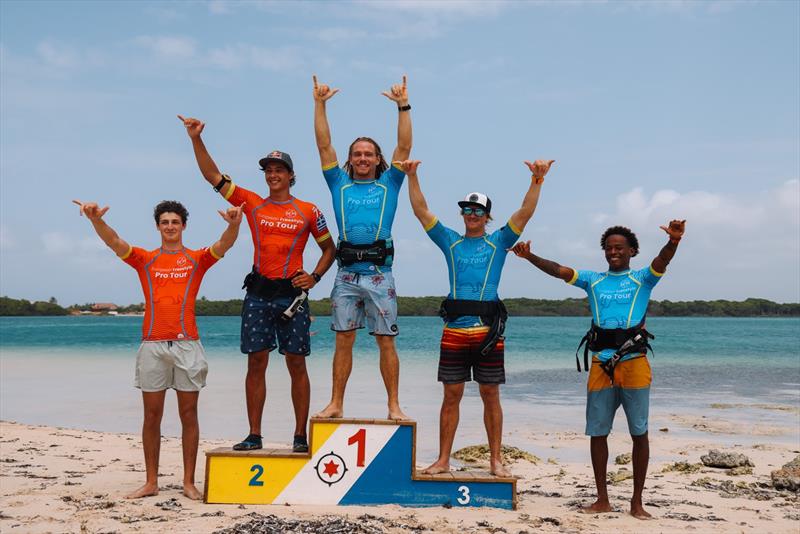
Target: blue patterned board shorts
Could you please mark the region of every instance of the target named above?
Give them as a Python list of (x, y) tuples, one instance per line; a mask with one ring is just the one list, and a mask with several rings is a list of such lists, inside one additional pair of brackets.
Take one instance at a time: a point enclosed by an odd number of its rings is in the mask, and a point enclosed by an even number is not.
[(281, 313), (294, 301), (294, 297), (281, 297), (266, 299), (248, 292), (245, 297), (242, 308), (241, 339), (241, 352), (246, 354), (263, 351), (271, 351), (278, 347), (280, 354), (290, 354), (306, 356), (310, 354), (310, 336), (309, 331), (310, 325), (309, 304), (305, 303), (302, 311), (298, 310), (290, 321), (281, 320)]
[(366, 318), (370, 334), (377, 335), (396, 336), (398, 332), (397, 322), (397, 302), (394, 281), (391, 272), (374, 274), (361, 274), (338, 270), (331, 295), (332, 313), (332, 322), (331, 329), (335, 331), (350, 331), (364, 327), (364, 318)]

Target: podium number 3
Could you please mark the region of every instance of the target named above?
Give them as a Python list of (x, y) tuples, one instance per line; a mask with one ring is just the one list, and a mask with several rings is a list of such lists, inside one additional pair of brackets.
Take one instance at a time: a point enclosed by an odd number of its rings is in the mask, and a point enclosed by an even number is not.
[(255, 464), (251, 467), (250, 471), (255, 473), (253, 477), (249, 480), (249, 486), (263, 486), (264, 482), (261, 480), (259, 480), (264, 471), (263, 465)]
[(357, 467), (364, 467), (365, 459), (365, 452), (366, 430), (365, 428), (361, 428), (353, 435), (349, 437), (348, 441), (348, 445), (357, 444)]
[(458, 488), (458, 490), (462, 495), (461, 497), (457, 498), (457, 502), (462, 505), (467, 505), (470, 501), (469, 487), (463, 485)]

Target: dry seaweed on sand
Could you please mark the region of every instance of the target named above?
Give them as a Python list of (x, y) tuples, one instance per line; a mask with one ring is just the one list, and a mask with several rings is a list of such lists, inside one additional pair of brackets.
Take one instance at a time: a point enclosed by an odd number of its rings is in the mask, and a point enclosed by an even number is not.
[[(484, 444), (482, 445), (475, 445), (462, 448), (453, 453), (452, 457), (462, 461), (473, 463), (484, 461), (488, 461), (490, 452), (488, 445)], [(502, 456), (504, 462), (512, 462), (518, 460), (525, 460), (534, 464), (541, 462), (540, 458), (528, 452), (516, 447), (503, 445), (501, 450)]]
[(280, 518), (274, 515), (263, 516), (257, 513), (251, 513), (248, 520), (227, 528), (215, 531), (214, 534), (336, 534), (383, 534), (387, 532), (386, 528), (400, 529), (412, 531), (422, 531), (424, 527), (397, 522), (367, 514), (360, 516), (354, 520), (345, 517), (325, 516), (309, 519)]
[(687, 474), (699, 472), (704, 468), (703, 464), (695, 463), (694, 464), (684, 461), (679, 461), (667, 465), (662, 469), (661, 473), (670, 472), (678, 472)]

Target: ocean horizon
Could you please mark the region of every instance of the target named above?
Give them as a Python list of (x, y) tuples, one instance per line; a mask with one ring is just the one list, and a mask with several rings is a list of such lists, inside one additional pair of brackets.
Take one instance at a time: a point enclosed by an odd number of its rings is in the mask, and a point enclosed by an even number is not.
[[(656, 336), (651, 362), (654, 378), (651, 400), (651, 427), (669, 427), (671, 432), (696, 432), (673, 424), (675, 414), (689, 414), (697, 418), (735, 417), (735, 421), (800, 428), (800, 318), (680, 318), (656, 317), (648, 319), (648, 327)], [(141, 317), (70, 316), (66, 317), (0, 317), (0, 419), (26, 423), (138, 434), (141, 426), (141, 396), (132, 384), (135, 356), (141, 333)], [(506, 330), (506, 383), (501, 389), (505, 417), (503, 442), (525, 448), (532, 433), (563, 431), (583, 434), (586, 373), (576, 372), (574, 351), (589, 325), (588, 317), (511, 317)], [(239, 317), (197, 317), (210, 368), (207, 385), (199, 397), (202, 437), (238, 440), (248, 433), (244, 405), (245, 356), (239, 352)], [(397, 344), (401, 364), (400, 399), (404, 411), (418, 423), (418, 450), (423, 460), (434, 456), (438, 445), (438, 416), (442, 387), (436, 380), (441, 319), (434, 317), (400, 317)], [(354, 366), (346, 394), (346, 417), (384, 418), (386, 397), (379, 371), (377, 347), (365, 329), (360, 331), (354, 349)], [(264, 418), (265, 440), (281, 443), (290, 441), (293, 423), (288, 376), (282, 357), (273, 351), (267, 373), (268, 394)], [(312, 324), (312, 352), (307, 361), (312, 387), (311, 413), (323, 408), (329, 399), (334, 336), (328, 319), (320, 316)], [(467, 385), (455, 447), (485, 442), (480, 398), (475, 383)], [(164, 435), (180, 435), (174, 396), (169, 394), (162, 429)], [(800, 443), (800, 434), (757, 436), (760, 441)], [(614, 424), (614, 432), (628, 432), (621, 409)], [(536, 455), (557, 456), (557, 452), (532, 450)]]

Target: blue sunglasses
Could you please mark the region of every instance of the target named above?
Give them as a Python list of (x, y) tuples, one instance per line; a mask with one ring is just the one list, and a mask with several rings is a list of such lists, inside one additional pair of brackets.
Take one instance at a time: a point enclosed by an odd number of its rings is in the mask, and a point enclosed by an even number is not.
[(483, 208), (462, 207), (461, 212), (462, 215), (470, 215), (474, 214), (476, 216), (480, 217), (486, 215), (486, 210)]

